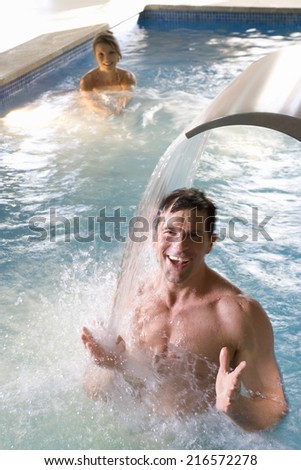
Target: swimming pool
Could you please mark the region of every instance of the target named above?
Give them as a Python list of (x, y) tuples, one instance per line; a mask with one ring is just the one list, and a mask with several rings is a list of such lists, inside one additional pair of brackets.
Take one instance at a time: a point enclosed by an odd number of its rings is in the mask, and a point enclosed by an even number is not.
[[(123, 116), (106, 120), (85, 111), (77, 91), (79, 77), (94, 64), (90, 51), (53, 77), (51, 88), (1, 118), (2, 142), (1, 160), (3, 189), (1, 205), (2, 247), (1, 272), (1, 320), (4, 340), (2, 358), (1, 396), (3, 405), (1, 420), (1, 448), (6, 449), (234, 449), (300, 449), (300, 294), (300, 143), (283, 135), (265, 129), (242, 127), (215, 130), (210, 133), (193, 184), (205, 189), (218, 205), (220, 241), (210, 256), (209, 263), (259, 300), (268, 312), (274, 327), (276, 352), (290, 406), (290, 413), (276, 429), (262, 433), (246, 434), (214, 412), (182, 421), (154, 416), (142, 405), (138, 407), (129, 390), (120, 385), (112, 394), (112, 401), (101, 403), (90, 401), (81, 387), (88, 360), (80, 340), (81, 326), (96, 320), (106, 323), (124, 246), (121, 237), (126, 234), (126, 226), (117, 235), (110, 223), (102, 233), (96, 219), (104, 208), (109, 217), (117, 210), (128, 219), (133, 215), (154, 169), (166, 149), (209, 102), (240, 72), (262, 55), (283, 46), (300, 42), (300, 33), (262, 32), (256, 29), (232, 32), (225, 27), (207, 30), (184, 27), (152, 28), (135, 24), (126, 30), (115, 30), (124, 54), (123, 66), (136, 72), (138, 85), (134, 98)], [(272, 241), (259, 234), (253, 238), (252, 224), (259, 222), (270, 217), (265, 227)], [(228, 231), (234, 218), (237, 222), (232, 236)]]

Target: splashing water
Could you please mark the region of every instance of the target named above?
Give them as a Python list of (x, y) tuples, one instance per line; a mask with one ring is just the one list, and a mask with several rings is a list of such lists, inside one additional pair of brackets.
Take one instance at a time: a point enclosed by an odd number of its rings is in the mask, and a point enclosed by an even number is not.
[(184, 187), (188, 187), (192, 185), (202, 154), (207, 139), (209, 134), (196, 136), (198, 137), (194, 139), (188, 140), (183, 133), (169, 146), (157, 165), (153, 173), (137, 210), (136, 216), (147, 221), (147, 228), (148, 232), (145, 241), (136, 241), (130, 236), (127, 243), (121, 266), (121, 270), (111, 319), (110, 330), (115, 337), (120, 334), (129, 341), (131, 340), (131, 320), (128, 314), (124, 309), (127, 304), (126, 300), (131, 292), (136, 291), (140, 280), (144, 277), (146, 270), (151, 268), (154, 262), (152, 254), (152, 250), (151, 241), (153, 236), (152, 229), (160, 201), (169, 193), (177, 188)]

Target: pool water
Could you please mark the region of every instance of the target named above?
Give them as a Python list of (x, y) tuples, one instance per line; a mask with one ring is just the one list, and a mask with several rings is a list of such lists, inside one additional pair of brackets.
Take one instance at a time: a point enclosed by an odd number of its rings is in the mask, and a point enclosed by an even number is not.
[[(127, 233), (127, 224), (122, 224), (119, 234), (109, 222), (102, 232), (98, 220), (102, 213), (112, 217), (117, 209), (128, 220), (133, 216), (154, 169), (167, 148), (201, 111), (226, 85), (252, 62), (275, 49), (301, 42), (300, 34), (261, 33), (255, 29), (241, 33), (231, 33), (225, 29), (207, 30), (176, 28), (165, 31), (145, 29), (136, 24), (125, 30), (115, 29), (123, 52), (122, 65), (136, 73), (138, 85), (133, 98), (124, 115), (107, 119), (86, 110), (78, 91), (79, 77), (94, 66), (92, 52), (80, 57), (44, 82), (45, 89), (37, 96), (34, 88), (27, 102), (5, 114), (1, 119), (1, 153), (2, 191), (0, 211), (1, 223), (1, 325), (2, 332), (1, 377), (1, 449), (300, 449), (300, 399), (301, 323), (300, 317), (301, 175), (300, 143), (271, 130), (247, 127), (235, 127), (210, 131), (193, 183), (216, 201), (219, 211), (218, 233), (221, 239), (208, 259), (209, 264), (259, 300), (268, 313), (274, 328), (276, 355), (282, 374), (290, 410), (289, 414), (275, 429), (249, 435), (212, 410), (204, 415), (180, 420), (155, 416), (143, 404), (139, 405), (122, 382), (117, 383), (110, 400), (104, 403), (92, 401), (83, 390), (83, 378), (90, 361), (80, 341), (81, 325), (108, 324), (120, 264), (125, 244), (122, 239)], [(256, 226), (265, 220), (265, 232), (256, 232)]]

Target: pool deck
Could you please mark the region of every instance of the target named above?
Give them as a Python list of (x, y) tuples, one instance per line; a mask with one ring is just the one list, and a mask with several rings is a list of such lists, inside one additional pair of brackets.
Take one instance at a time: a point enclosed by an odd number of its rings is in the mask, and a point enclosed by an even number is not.
[[(66, 4), (66, 10), (62, 5), (60, 11), (46, 13), (42, 16), (44, 23), (38, 21), (38, 15), (35, 20), (36, 27), (33, 27), (31, 33), (33, 37), (29, 40), (22, 41), (22, 37), (16, 38), (17, 30), (13, 29), (14, 41), (20, 41), (17, 45), (0, 53), (0, 88), (18, 79), (28, 73), (35, 70), (53, 59), (94, 37), (96, 33), (103, 29), (111, 28), (140, 13), (148, 5), (153, 5), (159, 8), (175, 6), (176, 8), (236, 11), (238, 10), (249, 11), (264, 10), (268, 12), (282, 11), (301, 14), (301, 0), (253, 0), (201, 1), (185, 0), (179, 1), (165, 0), (148, 2), (137, 0), (131, 1), (124, 11), (120, 6), (119, 0), (99, 1), (96, 6), (93, 1), (73, 0), (73, 4), (76, 8), (68, 9), (68, 0)], [(44, 25), (45, 34), (39, 34), (40, 28)]]

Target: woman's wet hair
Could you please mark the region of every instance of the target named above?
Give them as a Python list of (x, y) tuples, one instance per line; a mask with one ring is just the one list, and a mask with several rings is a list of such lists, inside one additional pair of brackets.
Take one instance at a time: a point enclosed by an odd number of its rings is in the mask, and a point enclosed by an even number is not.
[(198, 212), (206, 212), (205, 229), (208, 232), (210, 236), (214, 234), (216, 219), (216, 208), (214, 204), (210, 199), (206, 197), (205, 192), (195, 188), (181, 188), (175, 190), (161, 200), (154, 223), (154, 227), (156, 231), (160, 222), (160, 218), (164, 212), (168, 210), (173, 213), (183, 210), (194, 210)]
[(120, 47), (117, 40), (114, 36), (112, 32), (108, 30), (100, 32), (96, 37), (95, 37), (92, 45), (94, 53), (95, 53), (95, 49), (96, 45), (104, 43), (110, 46), (114, 50), (116, 51), (119, 56), (120, 60), (122, 57), (122, 55)]

